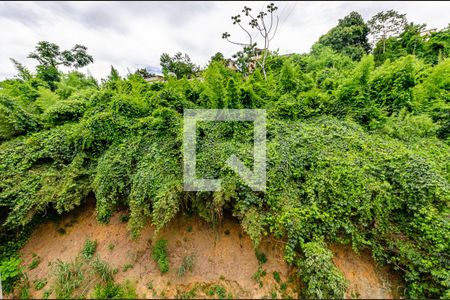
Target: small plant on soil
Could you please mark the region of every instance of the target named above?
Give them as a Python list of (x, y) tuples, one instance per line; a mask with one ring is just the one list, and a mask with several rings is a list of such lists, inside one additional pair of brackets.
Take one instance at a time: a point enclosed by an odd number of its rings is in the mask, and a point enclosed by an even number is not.
[(125, 264), (122, 268), (122, 272), (124, 272), (128, 271), (128, 270), (133, 268), (134, 266), (133, 264), (127, 263), (129, 264)]
[(128, 216), (130, 215), (121, 215), (120, 218), (121, 223), (125, 223), (128, 222), (130, 217)]
[(262, 287), (263, 286), (262, 277), (266, 276), (266, 271), (260, 266), (259, 266), (257, 271), (252, 275), (252, 279), (253, 279), (257, 282), (258, 282), (260, 287)]
[(41, 260), (41, 259), (37, 254), (33, 253), (32, 255), (33, 257), (32, 261), (29, 266), (28, 265), (29, 270), (35, 269), (39, 264)]
[(55, 265), (55, 277), (56, 277), (54, 289), (56, 294), (56, 298), (63, 299), (72, 298), (72, 294), (74, 290), (80, 286), (83, 280), (84, 276), (82, 269), (82, 264), (79, 259), (75, 259), (75, 261), (71, 262), (64, 262), (59, 259)]
[(96, 240), (92, 241), (88, 239), (89, 240), (86, 240), (85, 244), (82, 250), (82, 254), (85, 259), (91, 259), (96, 250), (97, 244)]
[(273, 277), (275, 281), (279, 284), (280, 284), (281, 280), (281, 278), (279, 272), (275, 271), (273, 273)]
[(52, 292), (51, 290), (47, 290), (43, 293), (42, 298), (43, 299), (48, 299)]
[(36, 290), (40, 290), (44, 287), (45, 287), (47, 283), (47, 279), (44, 278), (44, 279), (35, 280), (33, 283), (35, 291)]
[(259, 264), (263, 264), (267, 262), (267, 258), (265, 254), (264, 253), (257, 250), (256, 249), (255, 254), (256, 256), (259, 263)]
[(210, 296), (214, 296), (214, 294), (218, 296), (219, 299), (226, 299), (227, 296), (225, 288), (219, 285), (214, 285), (207, 291), (207, 295)]
[(167, 240), (161, 239), (155, 243), (155, 245), (152, 250), (152, 257), (155, 262), (156, 262), (161, 273), (166, 273), (169, 269), (169, 264), (167, 250)]
[(109, 243), (108, 248), (111, 252), (115, 247), (115, 244), (113, 243)]
[(178, 271), (177, 275), (181, 277), (184, 276), (186, 272), (192, 272), (194, 267), (195, 261), (195, 256), (193, 255), (189, 255), (184, 257), (182, 262), (178, 270)]
[(95, 273), (105, 282), (112, 281), (114, 275), (114, 271), (111, 267), (107, 262), (103, 261), (97, 257), (96, 259), (91, 262), (91, 265)]
[(146, 286), (148, 290), (152, 290), (153, 288), (153, 281), (152, 280), (150, 281), (146, 284)]
[(61, 235), (67, 234), (66, 233), (66, 232), (65, 228), (61, 227), (57, 229), (57, 232)]
[(108, 281), (107, 283), (103, 284), (97, 284), (93, 293), (92, 298), (99, 299), (134, 299), (138, 298), (135, 287), (130, 281), (126, 281), (126, 282), (122, 284), (118, 284), (112, 281)]

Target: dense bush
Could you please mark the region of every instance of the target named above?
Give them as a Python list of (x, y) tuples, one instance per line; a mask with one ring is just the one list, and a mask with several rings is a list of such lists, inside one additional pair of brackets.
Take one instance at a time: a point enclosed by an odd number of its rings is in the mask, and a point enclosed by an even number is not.
[[(95, 196), (98, 221), (107, 223), (116, 209), (126, 207), (130, 212), (128, 225), (133, 237), (151, 220), (158, 230), (167, 224), (181, 211), (195, 212), (210, 222), (220, 222), (226, 209), (240, 220), (256, 247), (265, 235), (272, 234), (286, 242), (285, 260), (299, 268), (304, 296), (309, 297), (341, 298), (345, 289), (343, 277), (332, 264), (328, 243), (351, 244), (355, 250), (369, 248), (376, 259), (401, 273), (406, 285), (405, 297), (448, 297), (450, 292), (448, 203), (450, 199), (450, 59), (444, 57), (432, 62), (409, 53), (377, 63), (371, 55), (362, 56), (366, 48), (350, 49), (344, 44), (335, 51), (327, 46), (330, 40), (340, 36), (330, 36), (314, 46), (310, 54), (285, 56), (273, 55), (268, 58), (266, 80), (258, 69), (247, 76), (228, 68), (219, 62), (212, 62), (197, 78), (183, 79), (168, 78), (165, 82), (149, 83), (135, 73), (121, 78), (115, 69), (101, 84), (77, 72), (54, 74), (54, 70), (41, 69), (37, 75), (29, 74), (28, 78), (9, 79), (0, 83), (0, 240), (4, 240), (49, 210), (60, 213), (73, 210), (90, 196)], [(183, 192), (183, 111), (187, 108), (259, 108), (267, 110), (267, 192), (255, 193), (224, 163), (234, 153), (250, 168), (253, 163), (253, 125), (247, 122), (199, 122), (197, 134), (197, 176), (205, 178), (221, 178), (223, 189), (217, 192)], [(166, 241), (160, 240), (154, 246), (152, 256), (163, 273), (169, 269)], [(14, 278), (18, 271), (16, 261), (2, 253), (18, 248), (1, 244), (1, 266)], [(124, 297), (117, 284), (97, 286), (95, 297)], [(329, 33), (335, 35), (350, 26), (352, 35), (365, 30), (354, 15), (356, 24), (343, 19), (341, 29)], [(62, 277), (72, 280), (74, 285), (57, 290), (57, 295), (68, 296), (78, 283), (78, 278)], [(76, 267), (60, 264), (60, 270)]]

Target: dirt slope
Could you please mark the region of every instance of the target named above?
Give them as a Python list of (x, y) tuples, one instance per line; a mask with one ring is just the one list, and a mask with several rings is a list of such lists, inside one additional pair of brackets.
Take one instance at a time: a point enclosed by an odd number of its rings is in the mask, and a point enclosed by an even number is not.
[[(48, 279), (48, 284), (41, 290), (36, 292), (32, 286), (30, 290), (32, 297), (37, 298), (41, 297), (45, 291), (51, 291), (53, 283), (54, 263), (59, 259), (63, 261), (72, 261), (81, 251), (86, 239), (96, 240), (98, 244), (95, 254), (119, 270), (115, 277), (116, 283), (129, 280), (135, 284), (138, 296), (142, 298), (181, 297), (190, 291), (195, 290), (195, 297), (212, 297), (205, 292), (214, 285), (219, 285), (227, 291), (227, 295), (236, 298), (289, 297), (298, 298), (296, 276), (289, 276), (289, 267), (283, 262), (283, 244), (269, 238), (261, 243), (260, 250), (267, 256), (267, 262), (261, 265), (267, 274), (262, 279), (262, 287), (252, 276), (258, 269), (259, 263), (255, 255), (250, 238), (243, 232), (236, 220), (229, 218), (224, 220), (219, 230), (213, 230), (210, 225), (197, 217), (181, 217), (172, 222), (157, 237), (167, 239), (170, 267), (169, 272), (162, 275), (151, 257), (151, 251), (154, 235), (154, 228), (148, 225), (137, 240), (132, 240), (125, 223), (121, 222), (122, 213), (115, 214), (108, 225), (101, 225), (96, 221), (94, 207), (86, 206), (76, 212), (64, 217), (58, 222), (49, 222), (39, 226), (21, 252), (25, 267), (30, 264), (34, 253), (40, 257), (40, 264), (35, 268), (26, 272), (31, 283), (39, 279)], [(391, 288), (387, 282), (387, 274), (377, 269), (369, 255), (365, 253), (361, 256), (356, 255), (349, 247), (332, 247), (335, 254), (334, 261), (351, 283), (346, 297), (375, 298), (392, 298)], [(180, 278), (177, 274), (178, 267), (186, 255), (195, 255), (194, 269)], [(91, 295), (95, 281), (82, 289), (88, 291), (86, 295)], [(280, 274), (281, 282), (277, 283), (273, 276), (274, 270)], [(147, 288), (150, 281), (153, 287)], [(49, 297), (56, 297), (53, 292)]]

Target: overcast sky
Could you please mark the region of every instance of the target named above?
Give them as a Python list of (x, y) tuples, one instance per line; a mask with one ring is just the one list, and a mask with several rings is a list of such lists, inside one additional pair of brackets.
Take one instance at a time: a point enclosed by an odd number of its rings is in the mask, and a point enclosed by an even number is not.
[[(233, 25), (230, 17), (239, 13), (245, 4), (258, 11), (271, 2), (264, 2), (70, 2), (0, 2), (0, 9), (0, 79), (14, 76), (16, 72), (9, 58), (15, 58), (30, 68), (34, 68), (34, 61), (25, 57), (34, 49), (38, 41), (45, 40), (58, 44), (63, 49), (69, 49), (78, 43), (86, 46), (96, 62), (80, 70), (90, 73), (97, 78), (106, 77), (113, 64), (123, 76), (139, 67), (159, 67), (159, 57), (164, 52), (173, 54), (179, 51), (188, 53), (194, 62), (200, 65), (205, 65), (213, 54), (219, 51), (228, 57), (239, 50), (238, 46), (231, 45), (220, 37), (224, 31), (229, 31), (236, 40), (244, 39), (245, 35)], [(271, 48), (279, 49), (280, 53), (307, 52), (315, 41), (332, 27), (337, 24), (338, 20), (354, 10), (358, 11), (366, 21), (379, 11), (393, 9), (406, 14), (409, 21), (428, 24), (428, 28), (445, 28), (449, 23), (450, 2), (424, 2), (274, 2), (279, 8), (277, 12), (280, 19), (280, 26)]]

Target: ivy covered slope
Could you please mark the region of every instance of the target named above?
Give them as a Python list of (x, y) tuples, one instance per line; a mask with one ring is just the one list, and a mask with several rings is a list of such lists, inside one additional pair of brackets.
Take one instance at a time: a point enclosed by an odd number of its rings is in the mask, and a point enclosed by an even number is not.
[[(376, 259), (400, 272), (406, 283), (405, 296), (412, 297), (450, 298), (449, 241), (448, 206), (450, 198), (450, 59), (440, 59), (435, 63), (408, 54), (375, 67), (374, 56), (366, 55), (356, 61), (319, 43), (309, 54), (286, 56), (270, 55), (267, 64), (267, 80), (258, 69), (248, 76), (227, 68), (225, 61), (214, 61), (194, 79), (169, 77), (165, 82), (148, 83), (137, 73), (121, 78), (113, 68), (109, 77), (100, 83), (77, 72), (58, 73), (58, 80), (21, 71), (17, 79), (4, 80), (0, 85), (0, 215), (1, 229), (0, 260), (3, 267), (14, 263), (13, 236), (47, 211), (68, 212), (83, 204), (88, 195), (95, 196), (99, 222), (108, 222), (114, 210), (126, 207), (132, 212), (128, 225), (132, 235), (137, 236), (144, 225), (151, 221), (157, 228), (163, 227), (180, 212), (192, 211), (212, 222), (220, 220), (225, 209), (233, 212), (257, 246), (263, 236), (271, 234), (286, 242), (285, 260), (299, 269), (303, 296), (318, 298), (343, 297), (346, 285), (344, 278), (331, 262), (330, 243), (350, 244), (356, 249), (369, 248)], [(253, 128), (250, 122), (199, 122), (197, 132), (197, 168), (199, 177), (223, 178), (221, 192), (183, 192), (183, 165), (182, 144), (183, 110), (188, 108), (262, 108), (267, 110), (267, 193), (254, 192), (224, 163), (231, 154), (237, 154), (248, 166), (252, 166)]]

